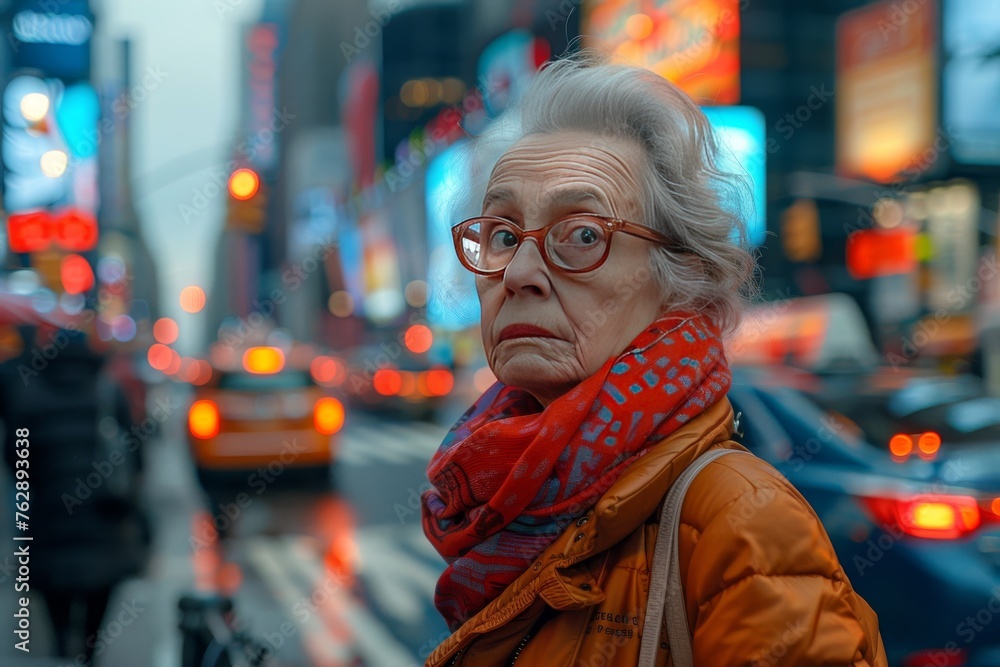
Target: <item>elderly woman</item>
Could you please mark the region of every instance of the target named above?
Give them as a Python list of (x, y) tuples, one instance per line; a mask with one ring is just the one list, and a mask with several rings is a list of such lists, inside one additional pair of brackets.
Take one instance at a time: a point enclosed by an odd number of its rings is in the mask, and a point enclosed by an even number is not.
[[(886, 665), (875, 613), (855, 594), (814, 511), (778, 472), (731, 440), (735, 419), (726, 395), (730, 380), (721, 336), (736, 324), (755, 266), (741, 221), (722, 202), (713, 135), (705, 116), (677, 87), (641, 68), (600, 63), (589, 57), (559, 61), (542, 70), (521, 105), (520, 137), (498, 160), (490, 177), (480, 214), (453, 229), (459, 260), (476, 275), (486, 356), (498, 380), (454, 425), (428, 467), (432, 489), (423, 495), (423, 530), (449, 564), (438, 582), (435, 603), (454, 633), (429, 656), (426, 665), (637, 666), (643, 635), (652, 641), (652, 665), (679, 665), (678, 631), (690, 642), (694, 665), (709, 667), (745, 665)], [(681, 613), (649, 628), (646, 621), (660, 509), (673, 482), (700, 455), (717, 448), (741, 450), (710, 463), (695, 477), (682, 504), (677, 540), (683, 599)]]

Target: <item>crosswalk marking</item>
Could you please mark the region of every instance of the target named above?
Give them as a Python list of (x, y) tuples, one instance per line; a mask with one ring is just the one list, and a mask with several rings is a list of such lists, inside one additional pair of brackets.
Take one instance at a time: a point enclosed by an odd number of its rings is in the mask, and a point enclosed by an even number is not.
[(446, 431), (443, 427), (432, 425), (404, 425), (392, 423), (382, 424), (362, 424), (351, 427), (342, 435), (341, 447), (337, 457), (338, 461), (350, 465), (363, 465), (382, 462), (397, 465), (428, 462), (438, 447)]
[[(426, 611), (427, 601), (432, 599), (437, 582), (444, 565), (443, 560), (439, 571), (423, 559), (410, 556), (407, 549), (400, 549), (400, 542), (404, 545), (427, 542), (419, 526), (405, 528), (393, 527), (389, 529), (369, 529), (358, 535), (358, 544), (361, 563), (360, 570), (362, 574), (372, 573), (364, 579), (381, 607), (393, 616), (401, 620), (418, 617)], [(403, 553), (407, 555), (405, 565), (400, 565), (400, 557)]]
[[(376, 666), (409, 667), (418, 667), (418, 664), (409, 650), (401, 644), (390, 634), (383, 624), (366, 609), (357, 603), (352, 596), (345, 595), (339, 601), (343, 603), (342, 619), (346, 621), (353, 633), (357, 649), (370, 665)], [(289, 553), (293, 556), (288, 561), (303, 573), (308, 581), (321, 582), (325, 575), (321, 565), (313, 554), (308, 553), (303, 543), (290, 545)], [(394, 563), (387, 563), (386, 570), (398, 569), (398, 565)], [(423, 609), (417, 609), (418, 614)]]
[(279, 543), (263, 538), (251, 538), (247, 543), (246, 553), (274, 596), (284, 608), (288, 616), (303, 626), (302, 644), (314, 665), (325, 667), (343, 666), (351, 657), (346, 643), (338, 643), (334, 641), (335, 634), (327, 629), (316, 614), (307, 614), (304, 621), (296, 613), (296, 606), (311, 596), (311, 591), (303, 591), (288, 574), (282, 563), (292, 559), (282, 558)]

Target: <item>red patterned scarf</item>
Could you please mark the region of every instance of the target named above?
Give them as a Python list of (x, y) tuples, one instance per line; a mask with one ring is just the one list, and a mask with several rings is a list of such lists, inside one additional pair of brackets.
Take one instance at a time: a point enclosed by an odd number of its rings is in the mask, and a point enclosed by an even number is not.
[(660, 440), (719, 400), (728, 390), (731, 378), (717, 327), (701, 315), (675, 313), (661, 317), (631, 342), (625, 351), (546, 408), (525, 391), (497, 383), (487, 390), (451, 429), (428, 466), (428, 477), (433, 487), (423, 495), (423, 532), (449, 564), (436, 586), (435, 605), (453, 630), (488, 604), (529, 567), (534, 560), (573, 521), (590, 509), (630, 464)]

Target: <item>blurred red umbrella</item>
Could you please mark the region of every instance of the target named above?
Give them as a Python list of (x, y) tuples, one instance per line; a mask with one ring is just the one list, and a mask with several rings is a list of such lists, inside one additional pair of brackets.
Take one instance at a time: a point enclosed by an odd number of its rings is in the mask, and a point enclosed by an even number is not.
[(75, 316), (70, 315), (58, 308), (54, 308), (51, 312), (40, 312), (35, 306), (31, 297), (23, 295), (0, 292), (0, 326), (9, 325), (47, 325), (62, 328), (76, 320)]

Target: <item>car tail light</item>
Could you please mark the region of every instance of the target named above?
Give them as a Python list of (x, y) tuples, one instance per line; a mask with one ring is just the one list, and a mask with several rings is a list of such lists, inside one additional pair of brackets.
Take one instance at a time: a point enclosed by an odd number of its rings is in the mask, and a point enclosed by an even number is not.
[(345, 411), (342, 403), (337, 399), (330, 397), (323, 397), (317, 401), (314, 407), (314, 424), (317, 431), (324, 435), (331, 435), (339, 431), (343, 426), (345, 419)]
[(914, 453), (924, 460), (933, 460), (939, 452), (942, 440), (939, 434), (931, 431), (911, 435), (903, 433), (893, 435), (889, 442), (889, 450), (894, 460), (898, 462), (906, 461)]
[(930, 494), (904, 498), (866, 498), (866, 503), (878, 520), (884, 524), (897, 526), (905, 533), (912, 536), (933, 539), (954, 539), (962, 537), (976, 530), (982, 524), (982, 514), (977, 500), (971, 496)]
[(889, 449), (894, 458), (898, 460), (906, 460), (912, 452), (913, 448), (913, 441), (910, 435), (902, 434), (896, 434), (889, 440)]
[(193, 403), (189, 411), (188, 420), (190, 432), (196, 437), (203, 439), (207, 439), (215, 437), (219, 433), (220, 421), (219, 412), (216, 403), (210, 400), (200, 400)]
[(933, 459), (939, 451), (941, 444), (941, 438), (939, 434), (935, 432), (927, 432), (920, 435), (917, 442), (918, 453), (920, 457), (929, 460)]
[(281, 371), (285, 363), (285, 359), (283, 351), (279, 348), (275, 347), (252, 347), (245, 351), (242, 359), (245, 370), (251, 373), (260, 374), (273, 374)]
[(923, 650), (910, 654), (903, 659), (903, 667), (964, 667), (967, 663), (967, 651), (964, 649), (954, 649)]
[(454, 385), (454, 380), (452, 375), (449, 371), (441, 369), (436, 369), (422, 373), (420, 385), (422, 393), (428, 396), (443, 396), (448, 394), (452, 389)]
[(398, 394), (402, 387), (402, 378), (398, 370), (392, 369), (381, 369), (376, 371), (373, 377), (373, 386), (378, 393), (384, 396), (392, 396)]
[(413, 396), (417, 389), (417, 380), (413, 372), (400, 371), (400, 384), (399, 395), (406, 397)]
[(323, 356), (319, 356), (314, 358), (310, 364), (310, 371), (313, 378), (320, 386), (331, 387), (338, 386), (342, 384), (346, 378), (346, 370), (342, 361), (333, 357)]

